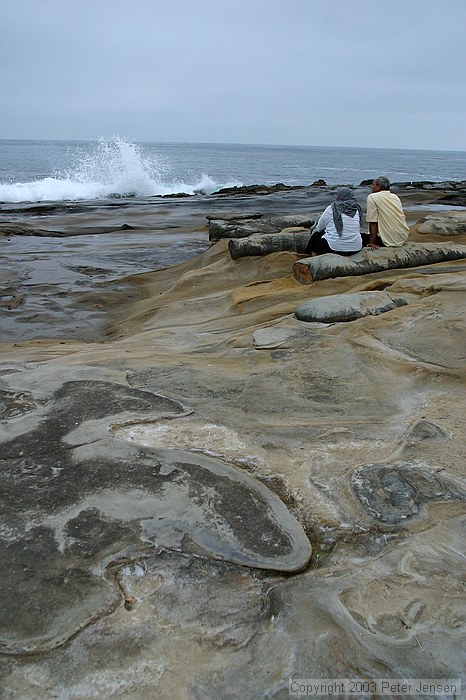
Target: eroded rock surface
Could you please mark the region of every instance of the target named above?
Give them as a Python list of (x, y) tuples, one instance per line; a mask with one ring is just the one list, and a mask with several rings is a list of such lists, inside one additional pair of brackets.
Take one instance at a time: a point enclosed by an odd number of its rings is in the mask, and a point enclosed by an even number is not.
[[(179, 402), (119, 383), (82, 378), (63, 382), (48, 396), (40, 395), (41, 405), (37, 411), (31, 397), (21, 403), (25, 392), (18, 392), (13, 426), (5, 420), (1, 448), (2, 562), (4, 590), (0, 620), (0, 642), (5, 653), (31, 653), (61, 644), (90, 621), (116, 607), (119, 592), (96, 570), (116, 561), (162, 547), (211, 556), (253, 567), (289, 571), (305, 568), (311, 553), (310, 543), (301, 528), (274, 493), (251, 476), (223, 463), (182, 450), (150, 450), (116, 439), (108, 431), (111, 420), (135, 421), (135, 415), (173, 417), (187, 413)], [(28, 370), (7, 376), (11, 385), (28, 386)], [(4, 391), (11, 404), (14, 389)], [(6, 439), (9, 426), (16, 436)], [(37, 381), (37, 374), (32, 372), (31, 385)]]
[(431, 234), (445, 236), (454, 236), (466, 234), (466, 213), (462, 211), (452, 212), (427, 216), (417, 227), (418, 232), (422, 234)]
[[(93, 247), (86, 248), (86, 236), (66, 240), (83, 254), (71, 263), (53, 247), (54, 266), (48, 266), (44, 244), (38, 270), (14, 240), (6, 241), (8, 294), (20, 294), (25, 263), (30, 275), (47, 277), (46, 284), (28, 284), (25, 305), (1, 309), (6, 331), (0, 346), (0, 465), (2, 598), (0, 672), (5, 698), (193, 698), (244, 697), (286, 699), (289, 678), (465, 678), (464, 541), (465, 290), (466, 258), (406, 268), (373, 268), (365, 274), (325, 278), (305, 287), (292, 276), (299, 255), (291, 250), (232, 260), (226, 239), (175, 267), (123, 277), (116, 269), (114, 292), (120, 299), (117, 313), (109, 313), (113, 298), (106, 286), (95, 289), (103, 265), (98, 248), (124, 245), (117, 266), (132, 258), (133, 227), (126, 239), (93, 237)], [(194, 198), (113, 207), (105, 212), (82, 210), (87, 223), (117, 232), (124, 224), (156, 228), (163, 239), (171, 227), (188, 240), (212, 217), (319, 213), (333, 198), (330, 187), (269, 192), (261, 199), (249, 192)], [(383, 314), (362, 316), (353, 323), (302, 323), (294, 315), (302, 303), (374, 292), (410, 301)], [(412, 224), (429, 213), (428, 206), (464, 190), (419, 183), (398, 189)], [(94, 342), (77, 327), (88, 319), (60, 293), (63, 270), (80, 282), (82, 310), (100, 302), (107, 326)], [(64, 211), (37, 211), (36, 229), (71, 232), (80, 222), (77, 206), (68, 225)], [(438, 243), (439, 235), (418, 233), (413, 224), (410, 244)], [(49, 315), (51, 301), (68, 314)], [(369, 189), (354, 189), (362, 203)], [(465, 246), (465, 237), (458, 233), (454, 246)]]
[(229, 216), (221, 219), (215, 219), (209, 218), (208, 224), (209, 228), (209, 240), (213, 242), (220, 240), (222, 238), (241, 238), (249, 236), (252, 234), (268, 234), (280, 232), (283, 228), (298, 227), (310, 229), (315, 222), (315, 218), (309, 215), (286, 215), (264, 216), (259, 214), (250, 218)]
[(353, 474), (352, 481), (354, 490), (363, 507), (372, 517), (381, 522), (396, 525), (402, 524), (411, 518), (420, 515), (423, 504), (429, 501), (446, 501), (450, 499), (466, 500), (466, 492), (457, 484), (432, 470), (428, 470), (411, 463), (396, 463), (394, 464), (379, 464), (361, 467)]
[(229, 242), (229, 251), (233, 260), (246, 256), (267, 255), (274, 252), (289, 251), (300, 254), (304, 254), (310, 238), (310, 231), (306, 230), (289, 228), (278, 233), (270, 234), (251, 235), (244, 238), (232, 238)]

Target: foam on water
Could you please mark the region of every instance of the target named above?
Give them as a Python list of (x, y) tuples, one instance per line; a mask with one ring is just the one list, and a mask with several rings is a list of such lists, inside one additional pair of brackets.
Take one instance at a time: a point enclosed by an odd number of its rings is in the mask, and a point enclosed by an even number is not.
[(179, 180), (170, 181), (170, 164), (161, 157), (145, 157), (140, 147), (116, 136), (110, 141), (100, 141), (89, 150), (83, 147), (68, 156), (71, 161), (70, 165), (52, 176), (28, 182), (0, 183), (0, 201), (17, 203), (28, 201), (90, 200), (115, 196), (154, 196), (180, 193), (193, 194), (199, 193), (210, 194), (221, 187), (242, 184), (236, 183), (219, 184), (205, 172), (194, 182), (190, 183)]
[(238, 144), (144, 142), (138, 145), (117, 137), (108, 141), (93, 142), (46, 140), (0, 140), (0, 201), (12, 203), (63, 200), (92, 200), (132, 194), (141, 197), (175, 194), (211, 193), (225, 187), (256, 184), (270, 186), (280, 182), (290, 186), (307, 186), (321, 177), (330, 185), (344, 184), (357, 185), (383, 173), (393, 182), (463, 180), (466, 169), (466, 152), (448, 152), (313, 146), (285, 146)]

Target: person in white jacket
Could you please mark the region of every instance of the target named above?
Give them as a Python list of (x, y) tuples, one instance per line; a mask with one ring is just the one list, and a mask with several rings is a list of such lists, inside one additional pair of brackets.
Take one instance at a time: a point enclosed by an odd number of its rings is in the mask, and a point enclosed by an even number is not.
[(336, 191), (335, 202), (324, 210), (313, 230), (311, 237), (305, 252), (314, 256), (327, 253), (334, 253), (345, 256), (352, 255), (360, 251), (362, 247), (362, 240), (360, 229), (363, 219), (362, 210), (355, 198), (352, 190), (348, 187), (339, 187)]

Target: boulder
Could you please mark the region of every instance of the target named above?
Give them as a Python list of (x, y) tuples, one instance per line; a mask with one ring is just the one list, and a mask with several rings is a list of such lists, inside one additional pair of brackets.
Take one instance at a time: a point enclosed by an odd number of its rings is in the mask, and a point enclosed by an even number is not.
[(329, 323), (354, 320), (369, 315), (378, 315), (409, 303), (404, 297), (398, 297), (383, 291), (369, 291), (364, 292), (325, 296), (302, 303), (296, 310), (295, 315), (298, 320), (309, 322), (318, 322)]
[(338, 277), (363, 275), (396, 268), (407, 268), (466, 258), (466, 246), (448, 242), (443, 243), (415, 244), (411, 243), (395, 248), (380, 248), (376, 249), (366, 248), (352, 256), (345, 257), (335, 254), (329, 254), (301, 259), (293, 265), (293, 277), (302, 284), (310, 284), (319, 280)]

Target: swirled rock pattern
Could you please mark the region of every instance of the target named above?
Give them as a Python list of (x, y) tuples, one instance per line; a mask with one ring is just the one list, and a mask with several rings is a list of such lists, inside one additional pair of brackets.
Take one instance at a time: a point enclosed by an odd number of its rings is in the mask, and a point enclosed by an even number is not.
[[(135, 420), (135, 416), (175, 417), (187, 413), (179, 402), (120, 383), (85, 378), (63, 380), (49, 396), (41, 392), (39, 409), (21, 390), (16, 393), (14, 436), (7, 440), (8, 424), (5, 420), (0, 463), (1, 496), (0, 553), (4, 591), (0, 621), (0, 650), (11, 653), (31, 653), (57, 646), (98, 616), (108, 613), (118, 602), (118, 590), (96, 571), (112, 562), (162, 547), (214, 557), (252, 567), (288, 571), (304, 569), (311, 555), (311, 546), (302, 529), (271, 490), (246, 473), (211, 458), (181, 450), (146, 450), (114, 438), (108, 432), (111, 420)], [(28, 371), (7, 375), (12, 388), (3, 394), (11, 406), (16, 377), (22, 387), (28, 384)]]
[(394, 464), (379, 464), (361, 467), (354, 472), (352, 479), (353, 488), (364, 509), (376, 520), (393, 525), (399, 525), (416, 516), (420, 515), (423, 505), (429, 501), (447, 501), (451, 499), (466, 500), (466, 493), (459, 484), (454, 483), (442, 474), (437, 474), (432, 470), (421, 468), (411, 463), (396, 463)]

